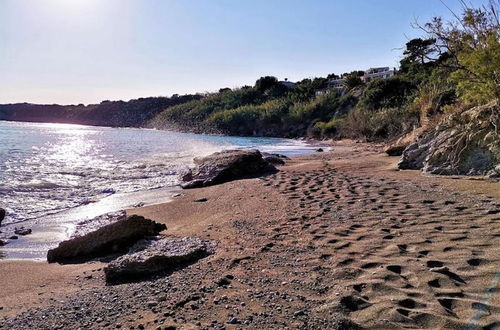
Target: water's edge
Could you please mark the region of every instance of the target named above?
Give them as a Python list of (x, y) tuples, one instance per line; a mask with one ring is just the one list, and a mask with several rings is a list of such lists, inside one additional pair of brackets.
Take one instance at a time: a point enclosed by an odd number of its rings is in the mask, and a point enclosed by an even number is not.
[[(78, 223), (109, 213), (141, 206), (158, 204), (170, 201), (176, 190), (183, 168), (192, 166), (192, 158), (227, 149), (237, 149), (256, 148), (264, 152), (281, 153), (291, 157), (309, 153), (322, 146), (320, 141), (303, 141), (272, 138), (250, 138), (201, 135), (133, 128), (107, 128), (77, 125), (36, 123), (0, 122), (0, 140), (6, 145), (0, 152), (0, 196), (3, 200), (1, 206), (16, 212), (8, 215), (0, 230), (0, 238), (8, 243), (0, 248), (0, 258), (13, 259), (44, 260), (47, 251), (72, 235)], [(16, 228), (22, 226), (31, 229), (33, 233), (27, 236), (15, 235), (18, 239), (11, 239)]]

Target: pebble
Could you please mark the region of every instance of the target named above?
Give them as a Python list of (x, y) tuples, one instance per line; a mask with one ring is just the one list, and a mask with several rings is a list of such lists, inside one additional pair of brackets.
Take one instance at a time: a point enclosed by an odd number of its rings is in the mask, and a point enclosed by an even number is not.
[(147, 304), (148, 307), (154, 307), (158, 305), (159, 304), (155, 301), (148, 301)]

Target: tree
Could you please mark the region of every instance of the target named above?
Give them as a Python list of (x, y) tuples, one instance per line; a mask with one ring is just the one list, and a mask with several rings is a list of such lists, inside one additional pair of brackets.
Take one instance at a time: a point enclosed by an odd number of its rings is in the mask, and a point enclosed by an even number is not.
[(449, 53), (450, 60), (446, 61), (446, 65), (451, 66), (455, 71), (451, 73), (450, 80), (457, 85), (457, 91), (462, 100), (471, 104), (481, 104), (495, 99), (500, 101), (500, 48), (499, 44), (500, 34), (500, 22), (499, 18), (500, 6), (500, 0), (490, 0), (489, 4), (478, 8), (471, 8), (464, 4), (463, 12), (460, 16), (454, 13), (455, 21), (446, 23), (439, 17), (434, 18), (431, 22), (419, 27), (427, 33), (429, 37), (436, 40), (433, 49), (437, 54)]
[(436, 40), (432, 38), (427, 39), (415, 38), (406, 43), (406, 48), (403, 54), (409, 62), (417, 62), (422, 64), (429, 61), (433, 61), (436, 59), (430, 56), (436, 51), (433, 48), (436, 42)]
[(351, 73), (346, 76), (345, 75), (344, 86), (347, 91), (348, 91), (356, 87), (361, 86), (364, 84), (359, 75), (357, 74), (359, 73), (353, 72), (355, 73)]
[(327, 79), (339, 79), (340, 77), (340, 76), (334, 73), (329, 74), (327, 75)]
[(263, 92), (279, 84), (278, 80), (276, 77), (272, 76), (266, 76), (258, 79), (255, 84), (255, 87), (258, 91)]

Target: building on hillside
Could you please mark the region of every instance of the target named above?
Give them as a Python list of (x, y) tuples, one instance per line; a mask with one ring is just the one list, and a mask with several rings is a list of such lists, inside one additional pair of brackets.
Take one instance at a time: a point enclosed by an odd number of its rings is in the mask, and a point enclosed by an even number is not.
[(371, 68), (365, 71), (364, 75), (361, 78), (363, 82), (367, 83), (374, 80), (381, 79), (386, 79), (391, 77), (395, 75), (395, 69), (394, 67), (391, 71), (389, 67), (380, 67), (376, 68)]
[(322, 95), (330, 92), (334, 90), (338, 92), (341, 95), (345, 94), (344, 93), (344, 79), (329, 79), (327, 83), (327, 87), (316, 91), (316, 95)]
[(328, 80), (328, 87), (332, 89), (334, 89), (341, 92), (344, 88), (344, 83), (345, 79), (339, 78), (341, 79), (332, 79)]
[(287, 79), (286, 77), (284, 81), (279, 81), (279, 83), (288, 88), (292, 88), (295, 87), (296, 83), (288, 81), (288, 77)]
[[(360, 77), (363, 82), (367, 83), (374, 80), (381, 79), (386, 79), (394, 76), (396, 72), (395, 68), (391, 69), (388, 67), (380, 67), (376, 68), (371, 68), (365, 71), (364, 70), (364, 75)], [(318, 90), (316, 91), (316, 95), (322, 95), (327, 93), (332, 90), (336, 90), (341, 96), (345, 93), (344, 86), (345, 79), (341, 78), (339, 79), (329, 79), (327, 84), (327, 88)]]

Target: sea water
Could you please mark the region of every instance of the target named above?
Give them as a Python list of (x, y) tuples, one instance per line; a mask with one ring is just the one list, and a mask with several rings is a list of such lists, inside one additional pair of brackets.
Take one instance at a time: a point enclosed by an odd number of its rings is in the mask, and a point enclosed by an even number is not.
[(193, 158), (203, 156), (220, 150), (236, 148), (256, 148), (262, 151), (282, 153), (289, 156), (311, 152), (315, 148), (303, 141), (274, 138), (217, 136), (133, 128), (116, 128), (63, 124), (10, 122), (0, 121), (0, 207), (6, 209), (7, 215), (0, 230), (5, 232), (15, 227), (33, 228), (33, 234), (16, 240), (9, 240), (9, 244), (0, 248), (0, 255), (15, 258), (43, 258), (47, 249), (70, 235), (77, 222), (106, 213), (138, 205), (158, 203), (168, 201), (173, 188), (179, 184), (179, 178), (193, 163)]

